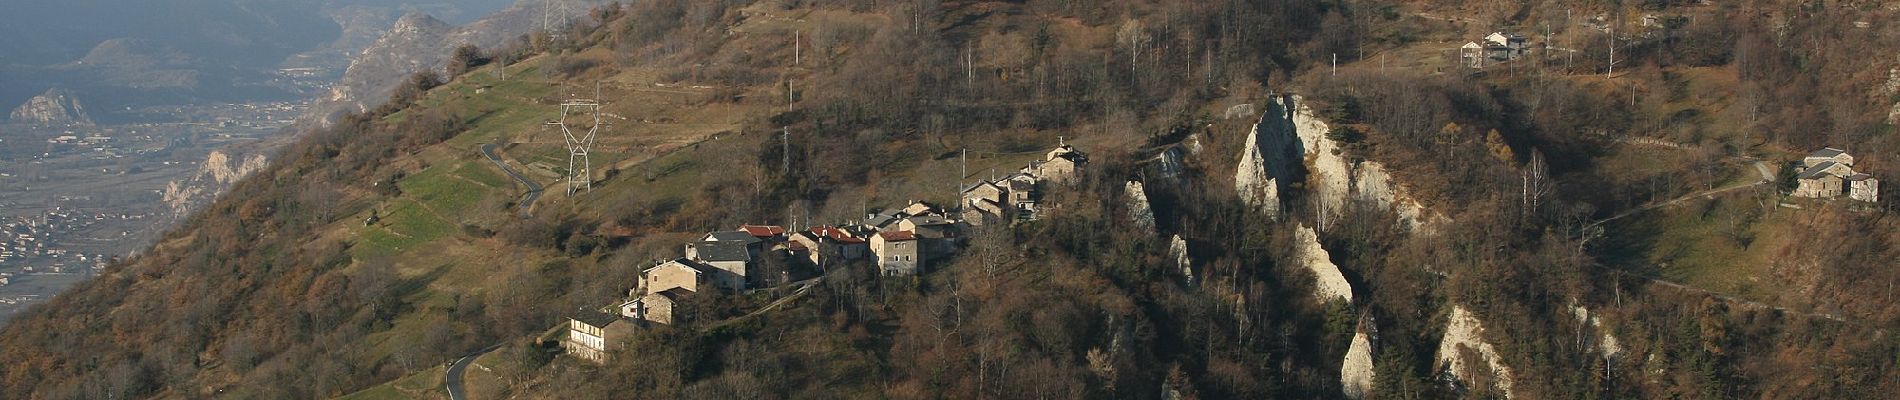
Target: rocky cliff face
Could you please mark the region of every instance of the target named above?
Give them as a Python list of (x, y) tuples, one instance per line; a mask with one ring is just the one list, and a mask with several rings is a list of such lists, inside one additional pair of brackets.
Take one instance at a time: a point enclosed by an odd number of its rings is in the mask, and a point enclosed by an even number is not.
[(398, 19), (394, 26), (355, 58), (328, 95), (322, 97), (312, 109), (312, 115), (326, 119), (340, 112), (364, 111), (379, 105), (387, 100), (395, 85), (407, 76), (418, 71), (441, 68), (455, 47), (471, 44), (487, 49), (498, 48), (512, 40), (541, 28), (544, 6), (553, 9), (558, 15), (552, 16), (557, 20), (573, 20), (585, 17), (592, 8), (607, 3), (603, 0), (557, 0), (554, 5), (535, 0), (522, 0), (514, 5), (487, 17), (462, 26), (454, 26), (424, 14), (409, 14)]
[(1264, 213), (1277, 216), (1283, 205), (1281, 196), (1288, 191), (1290, 182), (1305, 181), (1303, 194), (1311, 199), (1318, 214), (1315, 219), (1322, 225), (1337, 221), (1350, 200), (1368, 201), (1380, 207), (1394, 209), (1400, 216), (1400, 223), (1409, 228), (1419, 228), (1424, 222), (1437, 218), (1416, 201), (1405, 195), (1402, 186), (1393, 181), (1383, 166), (1374, 161), (1354, 162), (1347, 158), (1342, 145), (1326, 136), (1331, 129), (1298, 95), (1286, 95), (1269, 102), (1260, 120), (1249, 134), (1236, 175), (1236, 187), (1243, 201)]
[(1377, 330), (1372, 320), (1368, 319), (1359, 324), (1349, 348), (1342, 362), (1341, 376), (1342, 392), (1347, 398), (1356, 400), (1365, 398), (1371, 391), (1376, 377), (1373, 360), (1373, 350), (1372, 336), (1376, 335)]
[(1316, 283), (1314, 295), (1324, 301), (1344, 301), (1350, 304), (1353, 299), (1352, 287), (1343, 275), (1337, 265), (1330, 261), (1330, 254), (1319, 243), (1317, 234), (1313, 228), (1301, 225), (1296, 232), (1295, 244), (1300, 263), (1314, 275)]
[(201, 164), (198, 172), (189, 179), (169, 182), (161, 194), (161, 199), (171, 208), (173, 218), (181, 218), (185, 216), (198, 205), (209, 201), (241, 179), (268, 166), (266, 157), (260, 154), (239, 157), (228, 154), (229, 150), (213, 150)]
[(1177, 269), (1187, 284), (1191, 285), (1195, 283), (1195, 275), (1194, 273), (1187, 242), (1182, 236), (1175, 234), (1170, 241), (1170, 256), (1175, 260)]
[(1137, 230), (1151, 235), (1155, 233), (1155, 217), (1143, 185), (1140, 181), (1129, 181), (1125, 188), (1125, 198), (1130, 221)]
[(1284, 206), (1280, 194), (1293, 177), (1295, 169), (1289, 164), (1304, 152), (1297, 140), (1290, 140), (1290, 135), (1284, 122), (1285, 114), (1270, 107), (1270, 112), (1263, 116), (1250, 131), (1244, 145), (1240, 162), (1236, 174), (1236, 190), (1241, 200), (1259, 213), (1278, 218)]
[[(1513, 376), (1511, 370), (1503, 364), (1495, 348), (1482, 338), (1483, 325), (1472, 313), (1460, 306), (1454, 306), (1445, 334), (1438, 350), (1437, 362), (1444, 372), (1454, 378), (1464, 382), (1470, 382), (1473, 377), (1463, 375), (1480, 361), (1491, 372), (1497, 387), (1509, 399), (1512, 394)], [(1468, 360), (1463, 349), (1468, 349), (1480, 356), (1483, 360)]]
[(91, 125), (93, 122), (80, 102), (72, 93), (64, 89), (54, 88), (30, 99), (12, 111), (9, 117), (13, 122), (44, 125)]

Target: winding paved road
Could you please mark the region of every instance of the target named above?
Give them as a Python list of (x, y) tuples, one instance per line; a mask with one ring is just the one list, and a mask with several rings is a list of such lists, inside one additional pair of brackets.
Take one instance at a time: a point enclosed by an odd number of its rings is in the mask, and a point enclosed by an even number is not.
[(447, 391), (451, 400), (464, 400), (467, 398), (463, 387), (463, 376), (466, 369), (472, 362), (480, 356), (497, 349), (502, 345), (497, 344), (485, 348), (456, 360), (446, 371), (447, 375), (445, 379)]
[(490, 143), (479, 146), (479, 151), (483, 156), (495, 164), (505, 173), (521, 183), (528, 189), (519, 202), (519, 211), (521, 219), (531, 217), (530, 209), (535, 200), (540, 196), (544, 188), (539, 184), (523, 176), (503, 162), (494, 152), (496, 144)]

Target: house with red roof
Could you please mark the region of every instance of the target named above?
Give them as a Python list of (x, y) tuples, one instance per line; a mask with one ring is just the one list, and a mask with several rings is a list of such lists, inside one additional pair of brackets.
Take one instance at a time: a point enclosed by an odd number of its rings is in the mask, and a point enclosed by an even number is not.
[(906, 276), (915, 275), (923, 262), (923, 253), (917, 236), (912, 231), (882, 231), (871, 237), (869, 246), (874, 254), (881, 275), (888, 276)]

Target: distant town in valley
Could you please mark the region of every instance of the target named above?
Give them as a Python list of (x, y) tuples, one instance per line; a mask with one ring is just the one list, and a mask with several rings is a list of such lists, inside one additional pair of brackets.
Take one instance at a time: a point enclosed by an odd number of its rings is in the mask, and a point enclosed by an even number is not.
[[(211, 176), (243, 165), (206, 166), (230, 156), (263, 156), (264, 144), (306, 111), (308, 101), (273, 101), (252, 103), (151, 106), (117, 112), (118, 119), (137, 121), (106, 125), (94, 123), (89, 115), (79, 114), (53, 121), (17, 121), (22, 112), (16, 109), (15, 120), (0, 124), (0, 325), (13, 314), (99, 272), (109, 260), (133, 255), (180, 219), (191, 204), (206, 201), (217, 188), (202, 188), (221, 177)], [(316, 89), (323, 84), (313, 81), (302, 81)], [(84, 104), (84, 99), (65, 99), (73, 104)], [(198, 191), (196, 196), (181, 196), (181, 192)]]

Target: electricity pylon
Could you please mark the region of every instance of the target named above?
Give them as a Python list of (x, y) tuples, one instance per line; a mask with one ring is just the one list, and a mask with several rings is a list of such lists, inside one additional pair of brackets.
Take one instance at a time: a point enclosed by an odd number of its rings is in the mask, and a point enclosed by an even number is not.
[[(601, 103), (594, 99), (575, 99), (562, 103), (562, 116), (558, 122), (551, 122), (547, 124), (560, 126), (564, 136), (565, 143), (570, 153), (567, 194), (571, 198), (576, 192), (584, 190), (591, 193), (591, 164), (589, 154), (596, 141), (598, 131), (605, 125), (601, 116)], [(576, 134), (577, 127), (568, 123), (568, 117), (577, 114), (591, 114), (593, 121), (584, 134)]]

